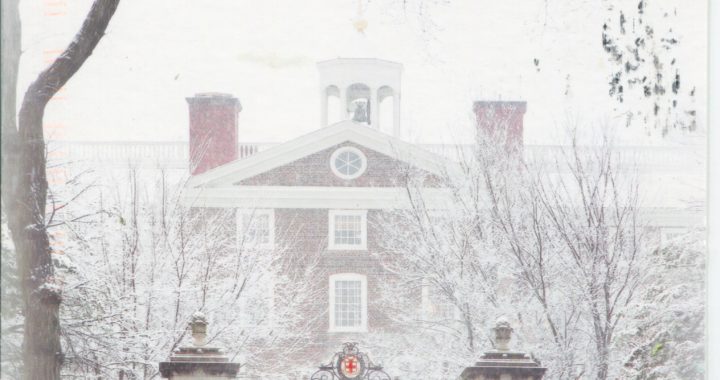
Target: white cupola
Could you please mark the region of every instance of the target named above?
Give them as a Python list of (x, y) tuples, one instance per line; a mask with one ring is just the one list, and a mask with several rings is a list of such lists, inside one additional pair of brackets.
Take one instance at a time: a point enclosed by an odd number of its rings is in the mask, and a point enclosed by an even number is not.
[(318, 62), (321, 100), (321, 118), (323, 127), (336, 122), (347, 120), (352, 120), (396, 137), (400, 137), (400, 97), (402, 67), (400, 63), (371, 58), (339, 58)]

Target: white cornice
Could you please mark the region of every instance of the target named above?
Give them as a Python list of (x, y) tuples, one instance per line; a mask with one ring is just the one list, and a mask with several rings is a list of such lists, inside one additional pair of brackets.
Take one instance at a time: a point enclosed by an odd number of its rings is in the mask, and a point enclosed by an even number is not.
[[(279, 186), (235, 186), (218, 188), (186, 188), (183, 194), (182, 201), (184, 205), (192, 207), (212, 207), (261, 208), (288, 208), (321, 209), (337, 208), (348, 209), (400, 209), (409, 207), (407, 192), (405, 188), (351, 187)], [(430, 208), (447, 208), (452, 198), (450, 191), (446, 189), (433, 189), (429, 188), (423, 190), (423, 199)]]
[[(386, 210), (410, 208), (407, 191), (405, 188), (389, 187), (385, 188), (375, 187), (327, 187), (305, 186), (234, 186), (218, 188), (185, 188), (181, 202), (186, 206), (195, 207), (243, 208), (259, 209), (272, 208), (325, 209), (382, 209)], [(705, 226), (705, 215), (702, 210), (688, 209), (643, 207), (641, 213), (650, 226), (688, 226), (701, 227)], [(425, 206), (431, 209), (449, 209), (454, 199), (450, 189), (426, 188), (422, 190), (422, 199)]]

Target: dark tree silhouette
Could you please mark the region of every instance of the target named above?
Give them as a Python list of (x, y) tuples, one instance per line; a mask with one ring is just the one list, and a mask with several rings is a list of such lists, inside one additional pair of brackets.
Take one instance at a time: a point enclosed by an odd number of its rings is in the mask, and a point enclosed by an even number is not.
[(43, 118), (46, 105), (57, 92), (82, 66), (104, 35), (109, 22), (116, 10), (120, 0), (95, 0), (80, 30), (61, 55), (47, 68), (41, 72), (25, 93), (16, 123), (15, 116), (15, 99), (17, 70), (20, 53), (20, 23), (17, 0), (2, 0), (3, 83), (2, 158), (2, 199), (12, 237), (17, 253), (17, 267), (22, 289), (24, 324), (23, 356), (24, 362), (24, 378), (30, 380), (59, 379), (63, 357), (60, 342), (59, 309), (61, 298), (61, 292), (54, 282), (52, 261), (45, 212), (47, 189), (45, 143), (43, 132)]

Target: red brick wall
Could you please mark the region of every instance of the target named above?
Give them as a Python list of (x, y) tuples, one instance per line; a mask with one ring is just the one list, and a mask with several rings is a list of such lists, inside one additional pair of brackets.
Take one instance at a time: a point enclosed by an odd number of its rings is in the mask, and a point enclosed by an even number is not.
[[(240, 181), (237, 185), (284, 186), (327, 186), (350, 187), (387, 187), (402, 186), (404, 172), (411, 170), (415, 173), (425, 174), (428, 180), (428, 186), (433, 186), (440, 183), (440, 179), (436, 176), (411, 167), (407, 164), (386, 155), (351, 142), (346, 142), (310, 155), (283, 166), (268, 171), (250, 178)], [(334, 151), (343, 146), (351, 146), (361, 150), (367, 159), (367, 167), (365, 173), (355, 179), (347, 180), (337, 177), (332, 171), (330, 165), (330, 158)]]
[(238, 99), (229, 95), (219, 94), (199, 94), (194, 97), (187, 98), (189, 109), (189, 144), (190, 170), (192, 175), (200, 174), (206, 171), (234, 160), (238, 158), (237, 142), (238, 138), (238, 114), (241, 108)]
[[(288, 245), (289, 249), (307, 253), (299, 257), (314, 257), (319, 254), (317, 281), (321, 283), (322, 290), (319, 292), (322, 296), (315, 305), (308, 305), (308, 312), (312, 315), (321, 313), (325, 315), (317, 330), (319, 338), (327, 333), (329, 328), (329, 317), (327, 313), (329, 302), (328, 280), (331, 275), (341, 273), (355, 273), (367, 276), (368, 298), (368, 331), (374, 331), (383, 330), (389, 326), (390, 322), (383, 312), (382, 307), (375, 302), (379, 297), (379, 286), (388, 281), (389, 274), (385, 272), (374, 255), (380, 252), (375, 224), (371, 222), (383, 211), (375, 210), (368, 210), (367, 250), (328, 250), (329, 209), (275, 209), (275, 225), (276, 237), (288, 236), (293, 240)], [(308, 264), (298, 263), (297, 268), (303, 268)]]
[[(367, 210), (367, 250), (328, 250), (329, 209), (274, 209), (276, 242), (301, 260), (290, 267), (303, 272), (307, 266), (315, 264), (314, 259), (319, 256), (316, 268), (311, 277), (314, 285), (307, 291), (316, 292), (317, 298), (300, 306), (297, 310), (310, 325), (297, 327), (304, 329), (309, 327), (311, 338), (305, 342), (301, 351), (290, 354), (286, 352), (277, 353), (286, 363), (295, 363), (305, 375), (312, 374), (314, 366), (330, 360), (332, 354), (341, 348), (343, 342), (358, 342), (363, 343), (376, 338), (381, 334), (385, 337), (402, 331), (402, 326), (396, 325), (391, 319), (382, 300), (381, 293), (391, 291), (395, 280), (391, 274), (384, 270), (376, 255), (381, 253), (378, 238), (380, 234), (374, 221), (385, 211), (379, 210)], [(367, 332), (329, 332), (329, 305), (330, 307), (329, 280), (330, 276), (338, 273), (353, 273), (365, 275), (367, 280)], [(420, 308), (420, 295), (418, 291), (417, 304)], [(266, 360), (279, 360), (271, 355)], [(314, 365), (307, 368), (307, 363)], [(284, 301), (276, 299), (276, 303)]]
[(523, 145), (523, 121), (526, 110), (526, 102), (522, 101), (478, 101), (474, 103), (473, 110), (476, 116), (478, 132), (497, 136), (505, 141), (506, 146), (510, 148), (521, 148)]
[[(310, 209), (288, 208), (274, 210), (276, 245), (287, 247), (299, 261), (289, 267), (302, 271), (318, 257), (317, 266), (311, 277), (316, 299), (303, 305), (299, 311), (309, 321), (317, 321), (311, 325), (312, 337), (303, 351), (294, 355), (286, 355), (283, 360), (298, 363), (304, 362), (319, 363), (330, 359), (332, 353), (340, 349), (343, 342), (351, 341), (363, 343), (381, 334), (400, 334), (403, 327), (394, 323), (380, 295), (392, 292), (395, 281), (392, 275), (385, 271), (376, 256), (381, 254), (380, 239), (382, 234), (374, 221), (388, 211), (367, 209), (367, 250), (328, 250), (329, 209)], [(252, 186), (324, 186), (347, 187), (403, 187), (403, 175), (409, 171), (415, 176), (418, 172), (426, 175), (426, 186), (440, 186), (441, 180), (438, 176), (424, 172), (378, 152), (350, 142), (345, 142), (242, 181), (237, 185)], [(329, 332), (329, 279), (332, 274), (353, 273), (365, 275), (367, 280), (367, 333)], [(353, 180), (344, 180), (337, 177), (330, 168), (330, 157), (335, 150), (345, 146), (352, 146), (362, 151), (368, 160), (367, 168), (364, 174)], [(417, 294), (417, 307), (421, 302), (419, 288)], [(383, 253), (383, 261), (390, 254)]]

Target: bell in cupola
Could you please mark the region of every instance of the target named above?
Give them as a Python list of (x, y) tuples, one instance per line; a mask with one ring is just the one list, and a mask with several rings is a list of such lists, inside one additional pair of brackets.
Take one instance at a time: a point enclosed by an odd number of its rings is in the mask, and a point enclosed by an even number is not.
[(366, 98), (356, 99), (356, 100), (352, 101), (351, 105), (352, 111), (352, 120), (359, 123), (363, 123), (368, 124), (370, 123), (368, 115), (369, 114), (368, 99)]

